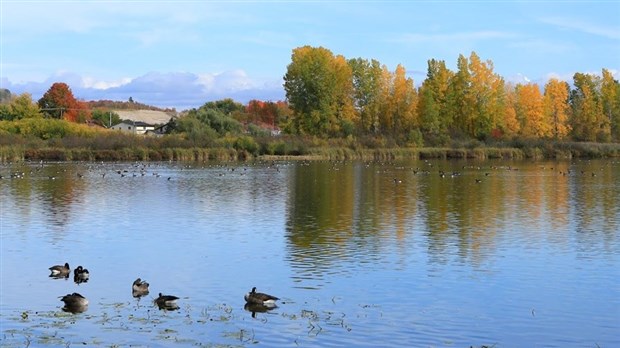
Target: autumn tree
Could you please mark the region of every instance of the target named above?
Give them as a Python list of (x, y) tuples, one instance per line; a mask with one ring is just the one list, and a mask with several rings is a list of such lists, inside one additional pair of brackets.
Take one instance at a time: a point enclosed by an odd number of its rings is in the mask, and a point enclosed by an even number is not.
[(359, 127), (362, 133), (377, 133), (379, 129), (379, 124), (378, 117), (380, 110), (380, 106), (382, 102), (381, 95), (383, 79), (382, 78), (382, 68), (379, 62), (374, 59), (370, 61), (360, 58), (350, 59), (348, 63), (352, 71), (353, 97), (353, 102), (359, 118)]
[(603, 68), (602, 72), (601, 91), (601, 95), (603, 111), (604, 116), (609, 120), (611, 127), (611, 132), (612, 138), (616, 141), (620, 141), (620, 83), (616, 80), (613, 77), (609, 70)]
[(403, 66), (399, 64), (392, 75), (390, 83), (389, 93), (386, 99), (386, 107), (383, 112), (384, 123), (386, 131), (393, 135), (397, 135), (402, 134), (406, 135), (415, 127), (419, 126), (417, 115), (417, 93), (412, 79), (406, 76), (406, 70)]
[(568, 122), (570, 108), (568, 102), (570, 88), (567, 83), (554, 78), (552, 78), (546, 83), (544, 93), (544, 119), (550, 122), (551, 130), (551, 134), (556, 140), (565, 138), (569, 133), (570, 129)]
[(503, 114), (503, 124), (500, 130), (503, 132), (503, 136), (508, 137), (513, 137), (520, 133), (521, 126), (517, 117), (517, 100), (516, 87), (511, 84), (506, 84), (504, 90), (504, 94), (505, 98)]
[(447, 143), (449, 127), (452, 125), (452, 116), (449, 112), (447, 102), (447, 97), (450, 81), (454, 74), (453, 72), (446, 68), (445, 62), (432, 59), (428, 61), (427, 76), (418, 91), (418, 106), (417, 111), (421, 126), (425, 132), (441, 144)]
[(83, 121), (91, 117), (90, 112), (86, 104), (75, 99), (74, 95), (69, 87), (66, 83), (58, 82), (53, 84), (38, 102), (38, 104), (42, 111), (49, 117), (67, 120), (73, 122)]
[(470, 106), (473, 112), (470, 116), (470, 124), (474, 128), (470, 130), (470, 135), (479, 138), (483, 138), (490, 134), (492, 130), (496, 129), (498, 125), (502, 121), (499, 117), (502, 113), (504, 99), (504, 80), (497, 74), (492, 71), (494, 67), (491, 60), (482, 61), (476, 53), (472, 52), (470, 56), (468, 68), (470, 73), (470, 78), (469, 101), (474, 104)]
[(595, 75), (578, 73), (573, 76), (574, 84), (574, 88), (571, 92), (570, 99), (572, 110), (571, 124), (574, 138), (581, 141), (609, 141), (611, 132), (609, 119), (603, 114), (603, 106), (600, 93), (598, 89), (599, 80)]
[(305, 46), (294, 49), (292, 55), (292, 61), (287, 67), (287, 71), (284, 77), (284, 87), (287, 99), (294, 113), (293, 126), (295, 132), (323, 136), (340, 135), (343, 129), (354, 125), (355, 113), (352, 96), (353, 92), (351, 68), (342, 56), (334, 56), (331, 51), (322, 47)]
[(457, 60), (457, 70), (450, 82), (447, 95), (447, 110), (449, 114), (453, 115), (453, 123), (454, 127), (464, 133), (472, 136), (475, 134), (474, 123), (474, 105), (473, 94), (471, 90), (471, 75), (468, 66), (468, 61), (466, 57), (461, 54)]
[(23, 93), (16, 96), (11, 96), (10, 101), (6, 104), (0, 104), (0, 120), (16, 120), (28, 118), (39, 118), (43, 117), (37, 104), (33, 102), (31, 95), (28, 93)]
[(545, 118), (543, 97), (538, 85), (534, 83), (528, 83), (526, 84), (518, 84), (515, 89), (517, 98), (516, 108), (517, 118), (520, 121), (521, 135), (527, 138), (539, 138), (551, 136), (551, 127)]

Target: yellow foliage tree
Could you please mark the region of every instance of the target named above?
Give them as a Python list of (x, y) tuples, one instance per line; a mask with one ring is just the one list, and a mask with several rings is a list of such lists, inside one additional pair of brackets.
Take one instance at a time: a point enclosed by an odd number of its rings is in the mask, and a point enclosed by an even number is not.
[(520, 124), (517, 118), (516, 103), (517, 105), (517, 97), (514, 85), (507, 84), (505, 87), (505, 100), (503, 116), (503, 131), (505, 136), (510, 137), (516, 136), (520, 131)]
[(545, 118), (543, 98), (538, 85), (533, 83), (526, 84), (518, 84), (516, 88), (517, 101), (516, 105), (517, 117), (521, 125), (521, 135), (527, 138), (539, 138), (546, 137), (551, 135), (551, 128), (549, 123)]
[(550, 121), (552, 135), (554, 139), (563, 139), (568, 135), (570, 128), (568, 121), (570, 108), (568, 103), (569, 93), (569, 87), (567, 83), (554, 78), (551, 78), (545, 86), (544, 99), (544, 119)]
[(500, 120), (498, 116), (502, 114), (504, 93), (504, 80), (497, 74), (492, 71), (494, 67), (491, 60), (482, 61), (476, 53), (472, 52), (470, 56), (468, 68), (470, 73), (470, 92), (473, 103), (473, 131), (472, 135), (479, 137), (488, 135), (497, 127)]

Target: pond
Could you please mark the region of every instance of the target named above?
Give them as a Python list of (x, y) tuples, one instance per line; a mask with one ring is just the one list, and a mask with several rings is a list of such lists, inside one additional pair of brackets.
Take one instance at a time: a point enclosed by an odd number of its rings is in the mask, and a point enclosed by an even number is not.
[[(29, 163), (0, 165), (1, 298), (0, 319), (2, 346), (113, 346), (150, 347), (170, 346), (359, 347), (619, 347), (620, 342), (620, 162), (612, 160), (534, 161), (420, 161), (381, 162), (287, 161), (260, 161), (241, 163)], [(280, 298), (273, 310), (248, 309), (243, 296), (253, 288)], [(52, 279), (48, 267), (66, 263), (73, 269), (81, 265), (91, 274), (87, 282), (75, 282), (72, 276)], [(88, 299), (86, 310), (75, 313), (63, 311), (62, 296), (76, 292)], [(159, 293), (178, 296), (178, 309), (160, 309), (153, 303)], [(150, 284), (148, 296), (132, 297), (132, 284), (138, 277)]]

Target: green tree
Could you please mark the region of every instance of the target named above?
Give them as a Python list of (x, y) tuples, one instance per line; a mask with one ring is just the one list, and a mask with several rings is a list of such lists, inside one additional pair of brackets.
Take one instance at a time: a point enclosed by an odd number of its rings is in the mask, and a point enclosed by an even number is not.
[(176, 122), (174, 133), (184, 134), (182, 135), (195, 146), (202, 147), (207, 147), (213, 145), (218, 135), (216, 131), (208, 125), (193, 116), (180, 117)]
[(571, 92), (570, 99), (572, 110), (571, 124), (574, 138), (580, 141), (609, 141), (611, 132), (609, 119), (604, 115), (600, 92), (598, 91), (599, 80), (595, 75), (578, 73), (573, 76), (574, 84), (574, 88)]
[(469, 135), (474, 136), (474, 103), (471, 90), (471, 75), (469, 71), (467, 58), (460, 54), (457, 60), (457, 70), (450, 83), (447, 95), (447, 104), (449, 114), (453, 115), (453, 126), (458, 130)]
[(226, 98), (220, 100), (208, 102), (204, 104), (201, 108), (206, 110), (211, 109), (216, 110), (225, 115), (231, 116), (237, 112), (245, 112), (245, 107), (243, 104), (236, 102), (230, 98)]
[(614, 141), (620, 141), (620, 83), (614, 79), (610, 71), (606, 69), (602, 69), (601, 93), (603, 112), (604, 116), (608, 119), (611, 126), (611, 136)]
[(382, 68), (379, 62), (374, 59), (370, 61), (360, 58), (356, 58), (348, 61), (352, 71), (353, 93), (353, 99), (354, 105), (359, 115), (359, 128), (364, 133), (376, 133), (379, 129), (378, 116), (381, 102), (380, 93), (383, 87)]
[(291, 63), (287, 67), (287, 71), (284, 77), (284, 87), (289, 104), (293, 112), (293, 127), (295, 132), (322, 136), (341, 135), (342, 124), (351, 122), (354, 118), (352, 74), (351, 69), (342, 56), (335, 57), (331, 51), (322, 47), (303, 46), (293, 50)]
[(445, 62), (431, 59), (428, 63), (427, 77), (423, 82), (419, 90), (418, 114), (420, 119), (422, 129), (427, 133), (438, 141), (438, 144), (445, 144), (448, 138), (448, 130), (452, 123), (452, 116), (448, 109), (447, 100), (450, 81), (454, 74), (453, 72), (446, 68)]
[[(197, 109), (193, 109), (189, 111), (187, 117), (195, 119), (206, 126), (212, 129), (220, 135), (224, 135), (228, 133), (240, 133), (242, 129), (242, 125), (229, 114), (225, 114), (222, 110), (230, 110), (225, 108), (221, 109), (217, 107), (212, 107), (218, 103), (208, 103)], [(225, 105), (231, 105), (226, 102)]]
[(37, 104), (33, 102), (31, 95), (28, 93), (23, 93), (17, 96), (12, 96), (10, 102), (7, 104), (0, 104), (0, 120), (16, 120), (28, 118), (39, 118), (43, 117)]
[(120, 116), (115, 112), (108, 110), (98, 109), (92, 110), (92, 119), (99, 121), (103, 125), (109, 127), (117, 124), (121, 122)]

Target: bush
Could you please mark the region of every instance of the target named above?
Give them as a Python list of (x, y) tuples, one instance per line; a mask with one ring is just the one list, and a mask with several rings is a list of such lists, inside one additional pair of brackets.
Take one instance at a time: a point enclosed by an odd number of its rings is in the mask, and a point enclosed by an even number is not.
[(256, 155), (258, 154), (259, 147), (257, 143), (254, 139), (254, 138), (246, 136), (239, 136), (235, 141), (232, 147), (239, 151), (240, 150), (247, 151), (249, 154)]

